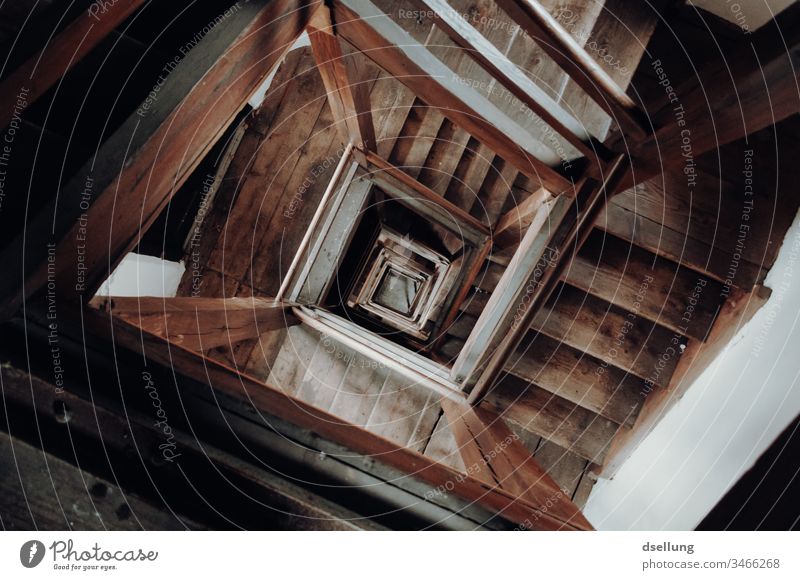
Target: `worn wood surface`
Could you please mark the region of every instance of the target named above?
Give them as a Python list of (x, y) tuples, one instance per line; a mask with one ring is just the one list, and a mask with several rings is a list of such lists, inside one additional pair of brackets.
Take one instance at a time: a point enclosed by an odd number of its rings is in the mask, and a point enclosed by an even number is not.
[(632, 425), (642, 403), (640, 392), (642, 381), (613, 365), (540, 333), (529, 333), (507, 365), (506, 371), (516, 376), (622, 425)]
[[(604, 360), (645, 380), (650, 379), (661, 385), (667, 384), (680, 356), (680, 344), (687, 344), (684, 337), (631, 312), (619, 308), (568, 285), (563, 285), (556, 292), (551, 302), (540, 310), (533, 322), (532, 329), (543, 333), (556, 341), (563, 342), (574, 348), (584, 351), (599, 359)], [(672, 344), (675, 337), (678, 344)]]
[(497, 248), (516, 246), (537, 216), (543, 212), (550, 213), (543, 207), (552, 199), (552, 194), (544, 189), (539, 189), (509, 211), (500, 217), (493, 231), (493, 242)]
[(498, 82), (508, 91), (526, 105), (559, 134), (555, 142), (560, 144), (562, 138), (570, 143), (591, 160), (601, 152), (602, 144), (593, 145), (590, 141), (590, 136), (582, 125), (527, 76), (493, 44), (460, 15), (452, 11), (447, 3), (442, 0), (416, 0), (415, 5), (423, 11), (434, 11), (438, 16), (437, 25), (445, 30), (452, 40), (474, 59)]
[[(233, 521), (257, 528), (346, 530), (381, 529), (371, 521), (272, 473), (261, 465), (253, 465), (205, 440), (201, 442), (197, 430), (191, 436), (173, 424), (171, 434), (180, 467), (163, 459), (162, 451), (166, 439), (162, 426), (154, 422), (151, 415), (135, 406), (136, 392), (129, 392), (124, 415), (115, 403), (104, 398), (105, 394), (95, 391), (91, 400), (66, 389), (59, 390), (52, 384), (14, 368), (3, 368), (4, 404), (35, 414), (43, 430), (47, 421), (59, 425), (54, 437), (68, 438), (81, 449), (71, 448), (75, 461), (92, 453), (94, 446), (104, 449), (103, 457), (97, 457), (93, 467), (102, 466), (113, 475), (114, 483), (109, 484), (101, 477), (87, 473), (83, 466), (84, 486), (75, 506), (67, 506), (60, 490), (69, 484), (69, 478), (53, 472), (51, 492), (59, 491), (59, 498), (68, 518), (73, 511), (82, 517), (83, 500), (98, 506), (95, 525), (75, 525), (75, 529), (186, 529), (197, 529), (205, 526), (179, 514), (191, 514), (196, 518), (205, 512), (191, 502), (206, 501), (219, 519), (215, 523), (225, 528), (236, 527)], [(140, 485), (139, 477), (151, 482), (163, 503), (159, 505), (131, 493), (125, 486)], [(210, 498), (214, 492), (205, 486), (218, 479), (231, 494)], [(51, 504), (42, 506), (45, 517), (58, 517)], [(33, 506), (37, 525), (41, 525), (39, 507)], [(46, 446), (48, 465), (54, 450)], [(154, 399), (145, 394), (145, 409)], [(248, 515), (236, 512), (245, 504)], [(116, 503), (121, 503), (112, 514), (108, 513)], [(154, 510), (161, 520), (153, 521)]]
[(568, 75), (602, 107), (619, 122), (628, 136), (634, 140), (642, 140), (647, 134), (641, 113), (636, 104), (617, 83), (584, 49), (544, 7), (535, 0), (501, 0), (499, 4), (526, 32), (539, 41), (543, 50), (566, 71)]
[(594, 231), (579, 254), (570, 264), (564, 279), (571, 285), (618, 306), (622, 307), (674, 331), (704, 341), (723, 299), (721, 293), (723, 286), (700, 273), (678, 266), (617, 238)]
[[(719, 168), (699, 157), (698, 174), (703, 186), (690, 197), (679, 176), (649, 181), (615, 199), (600, 218), (590, 243), (604, 231), (614, 235), (584, 249), (567, 270), (563, 296), (545, 308), (551, 314), (541, 329), (535, 325), (505, 371), (533, 385), (539, 395), (514, 408), (516, 420), (527, 425), (531, 415), (538, 415), (526, 432), (531, 438), (549, 434), (574, 457), (575, 438), (547, 421), (573, 407), (581, 418), (576, 431), (601, 420), (611, 425), (603, 436), (592, 430), (599, 444), (591, 446), (580, 437), (569, 477), (585, 496), (594, 479), (585, 474), (588, 459), (601, 464), (610, 432), (628, 433), (644, 399), (641, 394), (645, 381), (667, 382), (678, 357), (670, 355), (659, 369), (659, 361), (679, 333), (678, 348), (703, 337), (713, 321), (720, 284), (725, 282), (736, 239), (743, 184), (730, 178), (741, 167), (741, 145), (724, 154)], [(402, 85), (374, 69), (370, 92), (379, 155), (444, 199), (489, 225), (534, 201), (535, 180), (519, 178), (516, 168)], [(303, 181), (292, 174), (306, 175), (316, 160), (329, 153), (321, 140), (341, 140), (336, 133), (322, 130), (336, 118), (324, 101), (325, 88), (320, 76), (308, 81), (301, 101), (295, 97), (302, 75), (316, 76), (306, 64), (280, 89), (285, 93), (273, 108), (274, 119), (262, 118), (260, 134), (241, 146), (259, 158), (259, 172), (246, 179), (253, 205), (236, 208), (236, 224), (252, 223), (252, 214), (258, 214), (256, 232), (229, 230), (224, 269), (233, 266), (237, 293), (262, 280), (257, 292), (267, 291), (281, 269), (269, 249), (283, 242), (290, 250), (307, 203), (313, 205), (318, 188), (312, 184), (292, 220), (280, 219)], [(247, 365), (251, 372), (267, 378), (274, 368), (300, 384), (297, 395), (327, 409), (338, 400), (336, 409), (372, 429), (380, 426), (395, 442), (413, 441), (428, 453), (462, 470), (462, 460), (447, 451), (454, 438), (423, 393), (391, 385), (404, 381), (366, 369), (350, 370), (346, 353), (334, 360), (317, 344), (309, 343), (310, 353), (285, 351), (286, 336), (262, 337)], [(644, 7), (621, 11), (619, 3), (542, 3), (599, 66), (623, 88), (628, 85), (656, 25), (655, 12)], [(526, 34), (510, 35), (512, 23), (496, 6), (478, 2), (452, 3), (459, 13), (490, 17), (498, 14), (497, 26), (487, 28), (473, 20), (475, 29), (502, 54), (517, 64), (546, 93), (577, 115), (593, 131), (607, 131), (613, 123)], [(387, 2), (375, 2), (401, 29), (462, 78), (489, 82), (491, 78), (430, 19), (397, 18), (397, 7)], [(773, 182), (763, 180), (760, 189), (768, 194), (753, 215), (756, 225), (733, 284), (753, 283), (763, 275), (784, 228), (782, 221), (768, 235), (763, 216), (774, 215)], [(441, 347), (449, 358), (459, 353), (459, 339), (486, 306), (489, 294), (470, 294)], [(685, 330), (681, 324), (686, 299), (699, 278), (708, 278), (706, 298)], [(500, 256), (477, 277), (476, 285), (491, 293), (502, 275), (508, 257)], [(534, 125), (494, 91), (482, 88), (478, 91), (534, 135)], [(283, 152), (278, 145), (294, 139), (288, 128), (269, 133), (281, 124), (295, 122), (300, 136)], [(642, 301), (635, 300), (643, 276), (654, 274), (654, 283)], [(595, 46), (620, 59), (618, 67), (605, 62)], [(368, 387), (344, 387), (347, 375), (372, 385)], [(404, 402), (383, 396), (390, 391), (411, 395)], [(774, 143), (758, 142), (760, 160)], [(287, 160), (280, 177), (271, 160)], [(214, 268), (222, 269), (221, 251), (216, 250)], [(267, 172), (269, 192), (259, 185)], [(310, 105), (308, 113), (282, 110), (297, 109)], [(345, 43), (346, 61), (355, 57)], [(287, 364), (303, 370), (289, 373)], [(249, 253), (235, 250), (249, 244)]]
[(520, 127), (478, 93), (452, 79), (453, 73), (421, 45), (415, 45), (408, 35), (372, 4), (351, 4), (349, 0), (344, 0), (334, 4), (338, 30), (343, 37), (404, 83), (430, 105), (438, 108), (448, 117), (524, 172), (552, 190), (560, 193), (568, 188), (568, 181), (539, 159), (545, 156), (546, 148), (539, 147), (534, 151), (520, 148), (519, 143), (524, 147), (531, 142)]
[(200, 352), (220, 346), (234, 344), (244, 340), (256, 338), (263, 333), (287, 328), (299, 323), (291, 311), (291, 304), (264, 298), (213, 298), (191, 297), (158, 298), (138, 297), (104, 297), (96, 297), (91, 302), (93, 306), (132, 322), (148, 331), (169, 339), (175, 343)]
[(155, 362), (169, 365), (177, 372), (204, 383), (210, 381), (214, 388), (234, 397), (247, 397), (257, 408), (261, 408), (301, 427), (310, 429), (359, 453), (374, 457), (435, 487), (450, 482), (454, 484), (452, 492), (502, 514), (504, 518), (520, 524), (535, 518), (535, 529), (586, 529), (578, 523), (571, 523), (498, 489), (488, 489), (476, 479), (458, 477), (458, 473), (419, 454), (370, 433), (362, 428), (309, 405), (275, 388), (234, 372), (229, 368), (175, 345), (168, 353), (166, 341), (117, 319), (110, 321), (99, 311), (89, 312), (87, 324), (97, 333), (107, 336), (113, 323), (116, 344), (137, 350), (144, 349), (143, 354)]
[(590, 526), (578, 509), (562, 491), (523, 444), (518, 436), (512, 432), (499, 415), (487, 409), (443, 400), (443, 410), (454, 436), (467, 473), (488, 484), (498, 486), (548, 511), (567, 521), (573, 521), (584, 528)]
[[(306, 29), (308, 33), (317, 64), (317, 68), (324, 82), (329, 102), (340, 130), (344, 130), (350, 143), (364, 150), (374, 150), (376, 146), (375, 130), (373, 124), (369, 94), (369, 88), (357, 71), (348, 70), (348, 64), (345, 60), (341, 44), (334, 30), (331, 20), (331, 12), (329, 6), (321, 6), (312, 16)], [(354, 69), (360, 61), (354, 58), (349, 66)]]
[[(22, 285), (16, 276), (8, 276), (2, 289), (2, 310), (11, 314), (20, 305), (24, 293), (31, 296), (48, 282), (48, 263), (58, 280), (62, 300), (83, 296), (90, 297), (125, 254), (134, 247), (142, 232), (151, 225), (170, 198), (228, 126), (305, 25), (303, 3), (283, 0), (279, 2), (250, 2), (216, 27), (180, 62), (159, 93), (159, 97), (143, 116), (135, 112), (97, 151), (98, 164), (91, 162), (66, 185), (57, 201), (42, 210), (24, 232), (6, 251), (26, 263), (27, 281)], [(81, 205), (89, 179), (91, 179), (91, 203), (83, 221)], [(125, 203), (118, 203), (117, 191), (126, 191)], [(55, 251), (46, 242), (54, 238), (56, 242)]]
[(112, 482), (95, 476), (40, 449), (0, 431), (0, 469), (5, 475), (0, 480), (3, 502), (2, 527), (7, 530), (183, 530), (197, 527), (191, 520), (183, 520), (163, 509), (124, 491)]
[(482, 405), (486, 408), (501, 412), (506, 420), (514, 423), (525, 430), (551, 441), (577, 455), (600, 465), (619, 426), (613, 422), (560, 397), (510, 375), (504, 375), (494, 389), (488, 393)]

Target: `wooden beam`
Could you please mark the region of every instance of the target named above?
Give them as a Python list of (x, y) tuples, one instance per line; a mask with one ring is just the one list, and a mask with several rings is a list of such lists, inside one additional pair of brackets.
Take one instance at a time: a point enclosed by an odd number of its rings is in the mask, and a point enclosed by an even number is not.
[(484, 459), (483, 452), (467, 426), (463, 418), (463, 412), (464, 406), (445, 399), (442, 403), (442, 410), (458, 447), (458, 451), (464, 464), (467, 474), (492, 487), (499, 485), (494, 473)]
[(46, 43), (44, 48), (32, 56), (0, 83), (0, 127), (5, 127), (20, 114), (19, 108), (20, 96), (24, 96), (25, 108), (35, 102), (103, 40), (106, 36), (141, 6), (145, 0), (127, 0), (129, 1), (105, 3), (101, 13), (97, 8), (98, 4), (94, 4), (87, 10), (82, 12), (67, 26)]
[(580, 511), (526, 449), (518, 436), (512, 432), (498, 414), (486, 408), (479, 408), (444, 400), (442, 407), (464, 463), (467, 474), (472, 475), (490, 485), (500, 487), (534, 505), (547, 509), (562, 520), (572, 522), (584, 528), (592, 527)]
[(590, 135), (583, 124), (565, 110), (533, 81), (515, 64), (463, 18), (444, 0), (413, 0), (414, 4), (422, 11), (436, 14), (436, 26), (443, 29), (454, 43), (463, 49), (504, 87), (560, 135), (591, 161), (608, 158), (608, 153), (604, 146)]
[(163, 338), (145, 331), (119, 318), (109, 319), (106, 314), (92, 308), (86, 312), (85, 320), (88, 328), (98, 336), (113, 339), (116, 345), (142, 354), (149, 360), (172, 369), (176, 373), (208, 385), (227, 396), (246, 401), (254, 407), (374, 459), (424, 482), (436, 489), (442, 489), (485, 507), (503, 518), (521, 525), (532, 523), (533, 529), (590, 529), (578, 521), (569, 521), (500, 489), (490, 487), (475, 479), (461, 474), (418, 453), (402, 447), (284, 393), (280, 390), (239, 373), (231, 368), (174, 344)]
[(551, 15), (537, 0), (497, 0), (500, 7), (527, 32), (550, 57), (603, 109), (619, 124), (627, 138), (636, 141), (642, 140), (648, 133), (645, 127), (642, 114), (636, 104), (603, 69)]
[[(632, 151), (632, 169), (614, 192), (623, 192), (655, 175), (674, 170), (693, 170), (695, 159), (726, 144), (745, 138), (800, 111), (800, 4), (794, 3), (750, 37), (743, 37), (738, 52), (723, 55), (699, 71), (692, 78), (676, 85), (673, 91), (666, 94), (669, 102), (651, 115), (657, 131)], [(665, 69), (656, 61), (653, 72), (669, 84), (671, 71)]]
[[(501, 480), (510, 479), (513, 483), (532, 503), (541, 504), (560, 490), (558, 484), (553, 480), (525, 446), (519, 436), (510, 429), (502, 416), (482, 407), (470, 407), (472, 413), (466, 413), (465, 417), (472, 432), (482, 433), (478, 438), (487, 437), (481, 441), (493, 442), (500, 451), (497, 455), (500, 459), (499, 461), (489, 453), (489, 460), (495, 472)], [(583, 516), (577, 508), (568, 505), (562, 514), (566, 519), (579, 515), (582, 520)], [(589, 525), (588, 521), (583, 521), (584, 525)]]
[(337, 33), (405, 85), (430, 106), (437, 108), (454, 123), (462, 127), (504, 159), (513, 164), (521, 171), (552, 191), (559, 193), (571, 189), (570, 181), (551, 167), (562, 161), (552, 150), (540, 143), (493, 104), (470, 86), (471, 80), (461, 78), (428, 51), (368, 0), (334, 0), (334, 12)]
[(500, 217), (493, 231), (493, 243), (498, 248), (507, 248), (518, 244), (536, 217), (547, 210), (543, 205), (548, 204), (552, 206), (552, 193), (544, 188), (540, 188), (520, 203)]
[[(213, 437), (198, 438), (197, 431), (188, 436), (181, 424), (171, 424), (173, 439), (182, 477), (175, 477), (177, 471), (164, 471), (164, 434), (161, 425), (153, 421), (152, 415), (137, 409), (135, 403), (128, 401), (123, 408), (118, 401), (106, 398), (102, 388), (93, 389), (90, 397), (85, 393), (77, 394), (74, 388), (65, 389), (8, 365), (2, 368), (4, 403), (16, 408), (12, 426), (34, 419), (41, 425), (43, 440), (37, 442), (37, 453), (48, 452), (47, 442), (50, 436), (80, 439), (82, 444), (76, 455), (65, 457), (80, 464), (83, 457), (91, 456), (95, 447), (103, 449), (111, 467), (118, 459), (128, 467), (124, 475), (115, 470), (115, 484), (129, 492), (142, 490), (142, 482), (158, 488), (162, 504), (160, 511), (167, 513), (188, 513), (196, 517), (203, 511), (187, 509), (204, 491), (197, 488), (196, 477), (205, 477), (201, 485), (211, 481), (210, 472), (217, 471), (233, 489), (241, 485), (253, 486), (245, 499), (226, 498), (225, 511), (229, 516), (235, 511), (238, 525), (247, 526), (243, 521), (277, 522), (289, 529), (358, 530), (383, 528), (347, 509), (292, 483), (286, 476), (275, 475), (265, 465), (257, 466), (215, 446)], [(108, 502), (118, 506), (122, 498), (115, 499), (113, 492), (94, 500), (102, 509)], [(139, 465), (131, 466), (129, 450), (133, 447), (140, 449)], [(59, 515), (50, 502), (36, 516)], [(110, 522), (135, 523), (140, 514), (133, 510), (132, 518), (115, 518)], [(182, 398), (184, 413), (193, 414), (195, 403)], [(110, 389), (124, 391), (128, 383), (124, 379)], [(86, 485), (81, 487), (83, 498), (88, 499), (86, 489), (94, 486)], [(218, 417), (225, 412), (215, 405), (214, 412)], [(63, 423), (65, 408), (69, 413), (69, 423)], [(197, 415), (192, 415), (191, 424), (196, 429)], [(181, 517), (189, 527), (200, 527)], [(228, 429), (234, 429), (228, 416)]]
[[(376, 151), (376, 140), (371, 111), (369, 88), (362, 78), (349, 74), (340, 42), (331, 20), (331, 9), (326, 5), (322, 5), (312, 16), (307, 27), (313, 53), (327, 92), (328, 98), (335, 120), (346, 134), (346, 139), (355, 146), (354, 152), (359, 155), (361, 150)], [(353, 68), (357, 67), (357, 58), (350, 58)]]
[(131, 250), (243, 107), (304, 28), (310, 11), (318, 3), (305, 0), (257, 0), (241, 4), (216, 26), (181, 61), (165, 81), (156, 100), (143, 104), (100, 148), (95, 156), (64, 188), (57, 197), (33, 219), (2, 255), (3, 263), (22, 265), (0, 281), (0, 312), (6, 316), (17, 310), (23, 301), (52, 281), (58, 289), (59, 301), (90, 298), (124, 255)]
[(158, 297), (98, 297), (90, 301), (91, 305), (110, 314), (124, 319), (152, 333), (167, 339), (176, 344), (200, 352), (220, 346), (232, 345), (243, 340), (257, 337), (266, 332), (290, 327), (300, 323), (291, 310), (294, 304), (263, 298), (251, 298)]
[[(608, 74), (621, 89), (631, 95), (638, 95), (639, 86), (632, 90), (629, 86), (638, 69), (643, 56), (652, 53), (648, 52), (651, 37), (664, 17), (672, 23), (669, 7), (673, 0), (652, 0), (647, 2), (631, 3), (627, 0), (606, 0), (601, 6), (595, 3), (595, 8), (585, 4), (557, 5), (554, 10), (562, 16), (558, 19)], [(615, 124), (614, 115), (608, 115), (574, 80), (569, 80), (562, 88), (560, 104), (587, 125), (586, 130), (599, 139), (604, 140), (608, 137), (609, 129)], [(584, 11), (592, 13), (591, 23), (585, 28), (579, 25), (584, 21), (579, 15)], [(613, 60), (609, 59), (608, 54), (613, 55)], [(561, 5), (567, 9), (562, 12)]]

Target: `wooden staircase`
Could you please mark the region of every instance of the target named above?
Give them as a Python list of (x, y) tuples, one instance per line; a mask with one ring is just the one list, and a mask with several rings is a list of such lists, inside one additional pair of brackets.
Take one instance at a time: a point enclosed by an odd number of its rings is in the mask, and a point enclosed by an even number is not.
[[(607, 321), (596, 338), (593, 329), (613, 303), (623, 304), (629, 293), (613, 292), (611, 266), (594, 259), (594, 237), (567, 276), (567, 282), (547, 311), (542, 313), (507, 370), (506, 375), (483, 405), (501, 411), (516, 430), (523, 432), (532, 453), (541, 446), (561, 448), (548, 468), (562, 467), (561, 479), (575, 493), (583, 471), (601, 462), (617, 430), (631, 426), (639, 409), (642, 378), (630, 372), (637, 355), (636, 342), (628, 342), (626, 363), (610, 364), (604, 361), (614, 334), (625, 321), (623, 310)], [(409, 92), (396, 98), (378, 136), (379, 146), (393, 162), (432, 189), (491, 226), (533, 194), (539, 186), (435, 111), (429, 110)], [(607, 7), (596, 3), (543, 3), (567, 30), (573, 34), (624, 89), (629, 83), (657, 23), (652, 10), (629, 10), (629, 3), (609, 0)], [(492, 2), (451, 2), (453, 8), (469, 17), (469, 21), (544, 90), (600, 139), (607, 137), (612, 125), (610, 117), (574, 85), (565, 72), (552, 60)], [(463, 78), (471, 79), (477, 86), (484, 82), (489, 99), (514, 117), (534, 135), (545, 141), (543, 129), (519, 102), (502, 93), (463, 51), (453, 49), (446, 35), (425, 19), (401, 24)], [(505, 268), (489, 259), (462, 311), (440, 344), (439, 355), (453, 361)], [(439, 425), (426, 452), (435, 457), (453, 456), (453, 442)], [(374, 112), (397, 93), (397, 84), (378, 80), (371, 95)], [(663, 334), (667, 329), (643, 321), (636, 326), (641, 340), (651, 331)], [(641, 356), (637, 368), (642, 375), (654, 358)], [(601, 266), (596, 277), (586, 275), (593, 262)], [(571, 284), (577, 280), (591, 281), (591, 287)], [(388, 14), (393, 10), (389, 3), (379, 3)], [(626, 270), (626, 284), (636, 275)], [(611, 260), (610, 252), (602, 252), (599, 257)], [(588, 304), (584, 290), (592, 291)]]

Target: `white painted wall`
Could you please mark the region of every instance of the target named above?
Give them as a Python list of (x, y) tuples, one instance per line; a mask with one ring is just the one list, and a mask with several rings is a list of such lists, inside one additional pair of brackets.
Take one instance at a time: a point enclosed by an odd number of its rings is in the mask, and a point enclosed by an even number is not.
[(256, 91), (249, 99), (248, 103), (252, 108), (257, 108), (262, 104), (271, 85), (275, 75), (281, 64), (285, 60), (289, 53), (304, 46), (310, 46), (310, 40), (305, 30), (297, 39), (286, 53), (283, 59), (273, 67), (269, 74)]
[(770, 299), (690, 388), (682, 400), (672, 408), (612, 480), (598, 480), (584, 513), (596, 528), (602, 530), (685, 530), (694, 528), (726, 492), (800, 412), (800, 324), (800, 218), (798, 214), (784, 241), (775, 264), (764, 284), (774, 290)]
[(181, 263), (173, 262), (146, 255), (140, 255), (132, 252), (126, 255), (111, 275), (102, 285), (96, 294), (104, 296), (144, 296), (167, 297), (175, 296), (182, 276), (186, 267)]

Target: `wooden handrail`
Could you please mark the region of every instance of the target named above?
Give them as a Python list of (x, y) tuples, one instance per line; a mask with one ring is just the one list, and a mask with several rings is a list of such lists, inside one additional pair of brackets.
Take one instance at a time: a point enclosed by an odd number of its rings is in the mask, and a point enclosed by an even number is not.
[(440, 207), (457, 219), (484, 236), (491, 236), (491, 229), (478, 219), (421, 183), (411, 176), (373, 152), (365, 151), (366, 158), (369, 164), (379, 171), (387, 174), (411, 189), (428, 202)]
[(592, 136), (581, 122), (565, 110), (479, 32), (464, 19), (449, 7), (445, 0), (412, 0), (422, 11), (437, 13), (436, 25), (444, 31), (453, 42), (465, 50), (467, 54), (487, 71), (510, 93), (518, 99), (587, 158), (596, 162), (598, 157), (603, 161), (608, 161), (611, 155), (606, 147)]
[(537, 0), (498, 0), (499, 6), (526, 32), (536, 41), (539, 45), (588, 95), (616, 121), (630, 140), (638, 142), (646, 138), (649, 133), (644, 122), (642, 113), (636, 104), (619, 86)]
[(537, 313), (554, 291), (572, 255), (578, 251), (590, 233), (597, 218), (628, 171), (628, 158), (624, 155), (620, 155), (608, 165), (603, 183), (593, 188), (586, 197), (585, 201), (580, 200), (580, 195), (576, 197), (576, 204), (581, 203), (584, 208), (574, 221), (566, 227), (566, 231), (557, 232), (558, 254), (553, 267), (544, 269), (540, 279), (536, 281), (536, 288), (530, 296), (528, 306), (494, 352), (469, 395), (468, 400), (473, 405), (478, 404), (500, 375), (511, 355), (517, 348)]

